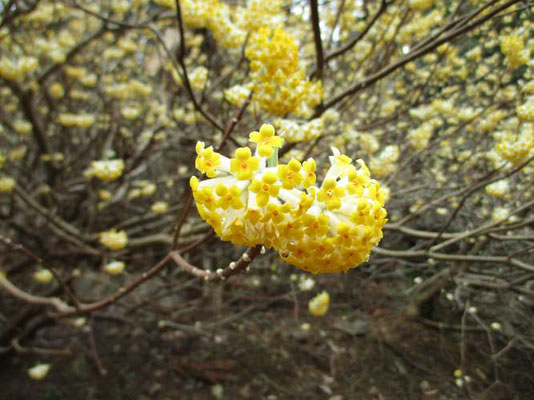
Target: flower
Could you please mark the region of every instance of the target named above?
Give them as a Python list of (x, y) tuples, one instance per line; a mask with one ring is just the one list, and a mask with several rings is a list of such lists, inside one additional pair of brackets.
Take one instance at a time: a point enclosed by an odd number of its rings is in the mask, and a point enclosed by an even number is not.
[(48, 373), (51, 365), (49, 364), (38, 364), (28, 370), (28, 374), (31, 379), (38, 380), (42, 380)]
[(251, 142), (258, 144), (258, 152), (260, 156), (265, 157), (270, 157), (273, 153), (273, 147), (280, 148), (283, 144), (283, 139), (275, 135), (275, 130), (273, 126), (269, 124), (263, 124), (258, 133), (258, 131), (251, 132), (249, 136)]
[(235, 152), (235, 157), (231, 159), (230, 172), (237, 174), (237, 180), (250, 180), (253, 176), (255, 171), (257, 171), (259, 167), (259, 158), (254, 156), (254, 157), (251, 156), (251, 152), (249, 148), (238, 148)]
[(0, 180), (0, 193), (8, 193), (12, 192), (15, 187), (16, 183), (14, 179), (9, 177), (1, 177)]
[(300, 162), (293, 157), (287, 165), (278, 165), (278, 176), (282, 182), (282, 188), (290, 190), (299, 185), (302, 181), (302, 176), (300, 172), (302, 168), (302, 166)]
[(111, 160), (93, 161), (90, 166), (88, 170), (87, 169), (84, 176), (89, 177), (95, 176), (99, 179), (103, 181), (112, 181), (117, 179), (122, 176), (125, 165), (124, 161), (121, 159), (114, 159), (116, 160)]
[(48, 283), (53, 279), (53, 275), (51, 271), (47, 269), (41, 268), (38, 269), (38, 270), (34, 272), (33, 277), (34, 280), (40, 283)]
[(125, 263), (121, 261), (113, 261), (107, 264), (106, 264), (104, 268), (107, 273), (111, 275), (118, 275), (122, 273), (124, 271), (125, 267)]
[(314, 316), (318, 317), (323, 316), (327, 313), (329, 308), (330, 299), (329, 292), (323, 291), (317, 295), (309, 301), (308, 306), (310, 313)]
[(166, 202), (162, 201), (158, 201), (154, 203), (153, 203), (151, 207), (151, 211), (156, 214), (162, 214), (168, 211), (168, 205)]
[(382, 237), (382, 228), (386, 221), (387, 212), (383, 207), (386, 195), (376, 180), (370, 178), (369, 170), (362, 160), (357, 160), (354, 166), (351, 159), (334, 148), (333, 155), (329, 158), (331, 165), (321, 186), (316, 186), (316, 163), (312, 158), (301, 163), (293, 158), (288, 163), (268, 167), (266, 157), (261, 155), (259, 145), (254, 156), (249, 148), (243, 147), (236, 150), (235, 157), (230, 160), (214, 152), (210, 157), (220, 156), (221, 163), (216, 166), (216, 176), (202, 181), (195, 177), (191, 178), (190, 182), (197, 209), (202, 219), (212, 226), (218, 236), (237, 245), (254, 246), (260, 244), (278, 251), (282, 260), (314, 274), (319, 273), (347, 271), (367, 260), (372, 247), (376, 246)]
[(221, 164), (221, 155), (213, 151), (213, 147), (209, 147), (205, 149), (205, 142), (198, 142), (196, 146), (196, 152), (198, 156), (195, 161), (195, 166), (200, 172), (205, 173), (208, 177), (212, 178), (217, 175), (215, 168)]
[(127, 235), (125, 231), (118, 231), (118, 233), (115, 229), (111, 229), (113, 230), (102, 232), (99, 235), (100, 243), (111, 250), (115, 251), (120, 250), (126, 247), (128, 243), (128, 239)]
[(281, 186), (274, 183), (278, 181), (277, 175), (272, 172), (266, 172), (263, 176), (261, 181), (254, 179), (251, 184), (249, 189), (251, 192), (256, 194), (256, 199), (259, 206), (262, 207), (266, 206), (269, 201), (270, 196), (277, 197)]

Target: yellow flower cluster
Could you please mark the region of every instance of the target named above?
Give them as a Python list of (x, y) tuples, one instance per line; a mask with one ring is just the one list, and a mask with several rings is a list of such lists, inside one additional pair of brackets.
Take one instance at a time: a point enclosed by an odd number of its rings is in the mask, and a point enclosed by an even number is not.
[(534, 96), (532, 96), (528, 98), (528, 99), (524, 104), (518, 107), (517, 108), (517, 115), (521, 120), (530, 122), (534, 122)]
[(118, 275), (124, 272), (125, 267), (125, 263), (121, 261), (113, 261), (105, 265), (104, 269), (108, 274), (113, 275)]
[(63, 87), (59, 82), (55, 82), (50, 86), (49, 91), (50, 94), (53, 98), (58, 99), (62, 98), (64, 96), (65, 92)]
[(99, 233), (99, 237), (100, 243), (104, 246), (113, 251), (117, 251), (125, 248), (128, 243), (128, 239), (127, 235), (125, 231), (117, 231), (113, 228), (112, 230)]
[(99, 179), (105, 181), (112, 181), (118, 178), (122, 175), (125, 165), (123, 159), (117, 159), (115, 160), (107, 160), (93, 161), (90, 167), (86, 170), (84, 175), (88, 178), (95, 176)]
[(380, 145), (378, 140), (374, 135), (370, 134), (361, 134), (359, 140), (360, 138), (360, 147), (368, 154), (372, 154), (376, 153), (379, 149)]
[(203, 90), (208, 78), (208, 71), (205, 67), (201, 66), (200, 66), (191, 71), (189, 78), (193, 89), (194, 90), (199, 91)]
[(496, 145), (496, 149), (500, 156), (515, 165), (519, 165), (527, 159), (534, 148), (534, 133), (530, 126), (523, 129), (518, 137), (514, 140), (514, 135), (504, 135)]
[(310, 141), (318, 137), (322, 134), (324, 125), (324, 118), (316, 118), (304, 123), (299, 123), (293, 120), (287, 119), (279, 119), (275, 121), (275, 125), (280, 132), (280, 135), (288, 142), (292, 143), (306, 141)]
[(197, 144), (196, 167), (210, 179), (201, 181), (192, 176), (190, 183), (200, 216), (209, 224), (222, 239), (238, 245), (254, 246), (259, 244), (276, 249), (284, 261), (310, 272), (319, 273), (346, 271), (366, 261), (373, 246), (377, 245), (382, 237), (382, 228), (386, 221), (387, 211), (383, 208), (385, 194), (377, 181), (370, 178), (369, 171), (362, 160), (356, 160), (357, 167), (352, 164), (352, 160), (334, 148), (330, 161), (331, 165), (321, 185), (316, 187), (316, 162), (311, 158), (302, 163), (293, 158), (286, 164), (273, 165), (274, 153), (282, 144), (281, 138), (275, 135), (274, 128), (264, 123), (258, 132), (252, 132), (249, 139), (257, 145), (254, 155), (248, 147), (237, 148), (232, 159), (223, 156), (201, 142)]
[(235, 85), (229, 88), (224, 90), (224, 97), (228, 102), (237, 107), (240, 107), (244, 103), (250, 92), (253, 86), (251, 83), (247, 85)]
[(156, 214), (163, 214), (167, 212), (168, 210), (168, 203), (163, 201), (158, 201), (154, 203), (153, 203), (151, 207), (151, 211)]
[(57, 122), (61, 125), (68, 127), (75, 127), (73, 126), (85, 128), (90, 127), (94, 124), (95, 118), (93, 114), (88, 114), (82, 113), (82, 114), (60, 113), (57, 118)]
[(122, 107), (120, 111), (122, 116), (127, 120), (131, 120), (135, 119), (139, 117), (142, 111), (140, 107), (136, 106), (124, 106), (126, 107)]
[(322, 94), (322, 87), (320, 82), (313, 83), (305, 79), (305, 72), (299, 65), (298, 47), (293, 37), (282, 29), (278, 28), (272, 31), (268, 28), (262, 28), (253, 34), (246, 50), (246, 56), (250, 61), (251, 75), (254, 82), (254, 98), (264, 110), (274, 115), (281, 116), (294, 111), (303, 104), (309, 107), (314, 107), (320, 102)]
[[(184, 24), (194, 29), (209, 28), (212, 32), (216, 41), (223, 47), (228, 48), (235, 48), (241, 46), (244, 42), (246, 38), (246, 32), (241, 26), (244, 20), (243, 9), (230, 6), (217, 0), (182, 0), (180, 3)], [(175, 10), (175, 0), (154, 0), (158, 5)]]
[(442, 11), (438, 10), (434, 10), (429, 13), (418, 17), (403, 25), (396, 36), (395, 33), (394, 24), (389, 31), (389, 37), (385, 38), (390, 40), (394, 38), (398, 42), (404, 44), (412, 43), (414, 39), (419, 39), (425, 36), (435, 26), (441, 23), (443, 19)]
[(15, 187), (16, 182), (13, 178), (7, 177), (0, 177), (0, 193), (10, 193)]
[(409, 0), (409, 4), (410, 8), (411, 8), (418, 11), (424, 11), (431, 7), (434, 3), (434, 0)]
[(370, 165), (371, 171), (376, 175), (380, 177), (387, 176), (396, 170), (396, 163), (399, 159), (400, 153), (398, 146), (394, 145), (391, 145), (384, 148), (378, 156), (371, 158)]
[(151, 95), (152, 91), (152, 87), (139, 81), (135, 80), (130, 80), (130, 81), (122, 83), (111, 84), (104, 87), (104, 92), (108, 97), (118, 99), (138, 98), (139, 96), (143, 97), (147, 97)]
[(18, 133), (18, 134), (23, 135), (29, 134), (32, 130), (32, 124), (25, 120), (19, 119), (14, 121), (12, 125), (14, 130)]
[(500, 42), (500, 47), (502, 52), (505, 56), (508, 63), (509, 69), (515, 69), (529, 62), (529, 50), (524, 48), (524, 41), (520, 36), (516, 34), (511, 34), (513, 35), (502, 36)]
[(35, 70), (38, 66), (38, 62), (36, 58), (32, 57), (22, 57), (14, 61), (6, 57), (2, 57), (0, 60), (0, 77), (10, 81), (20, 81), (26, 77), (30, 73)]
[(328, 312), (330, 300), (330, 296), (328, 292), (324, 291), (317, 295), (309, 301), (308, 306), (310, 313), (314, 316), (319, 316), (317, 317), (324, 316)]
[(501, 197), (510, 192), (510, 189), (508, 181), (503, 179), (495, 182), (487, 186), (486, 186), (485, 190), (487, 194), (493, 197)]
[(410, 131), (408, 135), (408, 139), (411, 146), (413, 148), (416, 150), (423, 150), (427, 148), (431, 137), (435, 129), (435, 124), (431, 121), (427, 121), (419, 126), (419, 127)]

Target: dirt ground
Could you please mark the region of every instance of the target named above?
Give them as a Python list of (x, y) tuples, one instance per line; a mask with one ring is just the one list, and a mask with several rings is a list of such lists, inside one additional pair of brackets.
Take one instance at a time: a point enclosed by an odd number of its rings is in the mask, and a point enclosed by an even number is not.
[[(295, 292), (294, 284), (283, 283), (254, 287), (254, 278), (237, 277), (224, 285), (207, 286), (202, 282), (187, 280), (180, 294), (188, 299), (178, 307), (167, 299), (137, 304), (133, 301), (93, 316), (94, 341), (99, 355), (102, 372), (93, 355), (88, 326), (77, 328), (65, 323), (40, 330), (35, 339), (35, 343), (66, 344), (74, 351), (74, 356), (58, 357), (7, 354), (0, 358), (0, 398), (8, 400), (54, 400), (259, 399), (400, 400), (404, 399), (437, 400), (470, 399), (499, 400), (526, 400), (534, 398), (531, 364), (526, 355), (513, 355), (499, 364), (499, 379), (494, 378), (494, 365), (489, 361), (484, 333), (474, 331), (464, 336), (467, 368), (472, 382), (459, 388), (452, 373), (460, 366), (461, 331), (453, 329), (442, 330), (422, 323), (420, 319), (406, 316), (398, 295), (403, 290), (391, 282), (370, 282), (360, 272), (339, 278), (327, 277), (319, 279), (320, 286), (328, 289), (332, 297), (331, 309), (324, 318), (313, 318), (306, 308), (312, 293)], [(49, 373), (43, 381), (30, 381), (25, 371), (38, 360), (53, 363)], [(437, 308), (444, 299), (436, 299)]]

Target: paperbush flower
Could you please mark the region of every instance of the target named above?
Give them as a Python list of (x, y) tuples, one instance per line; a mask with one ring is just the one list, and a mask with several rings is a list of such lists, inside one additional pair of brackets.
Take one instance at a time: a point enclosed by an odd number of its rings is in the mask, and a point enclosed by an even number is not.
[(39, 381), (45, 378), (49, 371), (51, 365), (49, 364), (38, 364), (28, 370), (28, 374), (31, 379), (37, 380)]
[(16, 182), (13, 178), (7, 177), (0, 177), (0, 193), (10, 193), (15, 188)]
[(118, 275), (122, 273), (124, 271), (125, 267), (125, 263), (121, 261), (113, 261), (107, 264), (106, 264), (104, 268), (107, 273), (111, 275)]
[(251, 36), (250, 43), (246, 50), (246, 56), (250, 60), (251, 76), (254, 82), (254, 100), (257, 100), (261, 108), (272, 114), (280, 116), (294, 111), (301, 106), (313, 107), (320, 103), (323, 91), (320, 81), (313, 83), (306, 80), (304, 70), (299, 67), (299, 50), (296, 42), (293, 37), (280, 28), (271, 31), (268, 27), (262, 27)]
[(329, 292), (323, 291), (310, 300), (308, 306), (310, 313), (314, 316), (323, 316), (327, 313), (329, 308), (330, 299)]
[(96, 176), (99, 179), (103, 181), (112, 181), (118, 178), (122, 175), (125, 165), (123, 159), (116, 159), (114, 160), (107, 160), (93, 161), (90, 166), (85, 172), (85, 176), (88, 177)]
[(116, 251), (121, 250), (126, 247), (128, 243), (128, 239), (127, 235), (125, 231), (116, 231), (114, 228), (113, 230), (102, 232), (99, 235), (100, 243), (111, 250)]
[[(301, 163), (293, 158), (286, 164), (272, 165), (264, 155), (269, 153), (259, 145), (254, 156), (248, 147), (238, 148), (231, 159), (217, 153), (200, 142), (197, 146), (197, 168), (211, 178), (202, 181), (192, 176), (190, 183), (200, 216), (209, 224), (222, 239), (238, 245), (254, 246), (259, 244), (276, 249), (283, 260), (309, 272), (316, 273), (347, 271), (367, 260), (372, 247), (378, 244), (382, 236), (382, 228), (386, 221), (386, 211), (384, 207), (385, 194), (377, 181), (370, 178), (369, 170), (363, 161), (358, 159), (354, 166), (352, 160), (334, 148), (330, 161), (331, 165), (321, 185), (316, 187), (316, 163), (312, 158)], [(253, 132), (250, 137), (256, 144), (264, 139), (273, 154), (282, 144), (271, 125), (263, 125), (258, 132)], [(206, 160), (217, 160), (208, 166)]]

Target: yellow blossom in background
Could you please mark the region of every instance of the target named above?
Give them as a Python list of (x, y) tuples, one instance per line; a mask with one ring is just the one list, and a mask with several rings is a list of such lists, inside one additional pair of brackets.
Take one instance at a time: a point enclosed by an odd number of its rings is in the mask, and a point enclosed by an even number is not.
[(390, 174), (395, 171), (397, 167), (396, 164), (400, 156), (400, 151), (397, 145), (391, 145), (384, 148), (380, 154), (376, 157), (372, 157), (370, 163), (370, 168), (373, 173), (380, 177), (388, 176)]
[(126, 247), (128, 243), (128, 239), (127, 235), (125, 231), (117, 231), (115, 229), (99, 233), (99, 239), (101, 244), (111, 250), (116, 251), (121, 250)]
[(110, 191), (106, 190), (101, 190), (98, 192), (100, 200), (104, 201), (108, 201), (111, 200), (112, 196), (112, 194)]
[(28, 370), (28, 374), (31, 379), (40, 381), (41, 380), (45, 378), (49, 371), (51, 365), (49, 364), (38, 364)]
[(519, 135), (515, 135), (511, 134), (503, 136), (500, 141), (496, 144), (495, 149), (500, 156), (514, 165), (519, 165), (527, 159), (534, 148), (534, 130), (528, 126), (521, 131)]
[(500, 44), (500, 48), (502, 52), (505, 56), (508, 63), (509, 69), (514, 69), (519, 67), (525, 64), (529, 61), (529, 50), (524, 48), (524, 41), (520, 36), (516, 34), (511, 35), (506, 35), (501, 37)]
[(18, 134), (23, 135), (29, 134), (32, 130), (32, 125), (29, 121), (22, 120), (18, 119), (20, 120), (15, 120), (13, 123), (13, 128)]
[(121, 261), (113, 261), (105, 265), (104, 269), (108, 274), (113, 275), (118, 275), (122, 273), (124, 271), (125, 267), (125, 263)]
[(16, 182), (13, 178), (7, 177), (0, 177), (0, 193), (8, 193), (12, 192), (15, 187)]
[(122, 176), (125, 165), (123, 159), (117, 159), (115, 160), (111, 160), (93, 161), (88, 169), (85, 173), (86, 177), (90, 177), (95, 176), (99, 179), (105, 181), (111, 181), (117, 179)]
[(501, 197), (510, 192), (510, 188), (507, 180), (500, 180), (498, 181), (493, 183), (487, 186), (486, 187), (485, 189), (488, 194), (493, 197)]
[(93, 125), (95, 121), (94, 115), (88, 114), (78, 114), (62, 113), (58, 115), (57, 122), (62, 125), (67, 127), (71, 127), (75, 126), (78, 127), (87, 128)]
[(47, 283), (51, 282), (54, 277), (52, 272), (48, 269), (40, 268), (38, 270), (34, 272), (33, 277), (34, 280), (40, 283)]
[(298, 47), (293, 37), (280, 28), (272, 30), (264, 26), (251, 36), (250, 42), (246, 50), (246, 56), (250, 60), (251, 76), (254, 82), (254, 100), (258, 101), (261, 108), (270, 113), (279, 116), (295, 111), (300, 106), (304, 104), (309, 107), (313, 107), (321, 102), (322, 94), (322, 86), (320, 82), (313, 83), (306, 80), (304, 70), (299, 67), (299, 60)]
[(517, 115), (521, 120), (529, 122), (534, 122), (534, 96), (530, 96), (527, 100), (523, 105), (517, 107)]
[(162, 201), (158, 201), (158, 202), (153, 203), (151, 207), (151, 210), (153, 213), (160, 214), (166, 213), (168, 209), (168, 205), (166, 202)]
[(38, 60), (34, 57), (22, 57), (16, 60), (12, 60), (4, 56), (0, 60), (0, 77), (1, 77), (9, 81), (21, 81), (28, 74), (34, 71), (38, 66)]
[(137, 107), (134, 106), (130, 107), (123, 107), (121, 110), (121, 115), (126, 119), (131, 120), (135, 119), (139, 117), (141, 113), (141, 111), (140, 107)]
[[(259, 244), (276, 249), (284, 261), (310, 272), (317, 273), (347, 271), (368, 259), (371, 248), (380, 241), (387, 214), (384, 208), (385, 194), (378, 182), (370, 178), (369, 171), (362, 160), (356, 160), (357, 168), (352, 164), (352, 160), (335, 149), (329, 159), (331, 166), (320, 186), (316, 186), (316, 163), (312, 158), (301, 163), (293, 158), (288, 164), (268, 165), (266, 157), (261, 155), (259, 145), (254, 156), (248, 147), (237, 148), (234, 158), (230, 159), (210, 150), (209, 158), (217, 157), (216, 177), (202, 181), (192, 176), (190, 183), (200, 216), (210, 225), (221, 238), (237, 245), (253, 246)], [(207, 172), (205, 165), (204, 144), (199, 142), (197, 164)], [(277, 137), (269, 126), (266, 140), (270, 142)], [(253, 132), (252, 140), (261, 141), (261, 132)]]
[(329, 292), (323, 291), (314, 297), (309, 301), (308, 306), (310, 313), (314, 316), (319, 317), (323, 316), (327, 313), (329, 309), (330, 297)]
[(224, 90), (224, 97), (228, 102), (237, 107), (242, 106), (252, 89), (252, 83), (247, 85), (235, 85), (229, 88)]
[(209, 72), (207, 68), (200, 66), (191, 71), (189, 75), (190, 82), (193, 89), (194, 90), (199, 91), (203, 90), (207, 81)]

